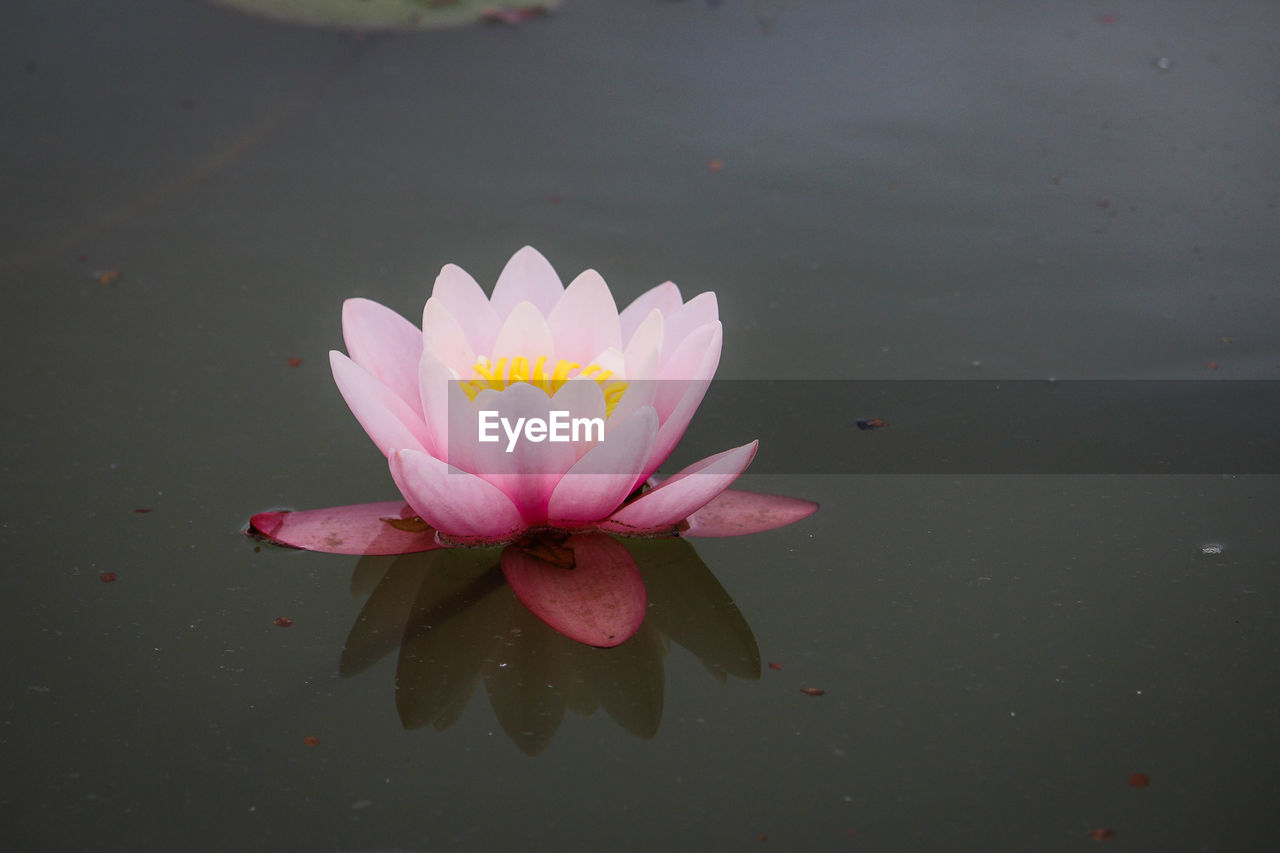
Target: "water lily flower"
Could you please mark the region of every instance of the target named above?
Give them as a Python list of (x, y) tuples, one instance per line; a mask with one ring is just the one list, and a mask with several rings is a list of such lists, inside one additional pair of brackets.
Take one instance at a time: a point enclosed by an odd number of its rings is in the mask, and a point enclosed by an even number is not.
[[(424, 307), (421, 329), (382, 305), (367, 299), (350, 299), (343, 305), (343, 332), (349, 354), (330, 353), (334, 379), (351, 410), (388, 461), (390, 473), (405, 500), (319, 510), (263, 513), (253, 516), (250, 531), (284, 545), (346, 554), (399, 554), (445, 547), (522, 544), (546, 562), (529, 543), (546, 531), (561, 536), (595, 531), (626, 536), (727, 536), (772, 529), (805, 518), (818, 508), (809, 501), (728, 490), (756, 454), (755, 441), (707, 457), (662, 480), (653, 476), (683, 435), (718, 366), (723, 335), (715, 295), (707, 291), (685, 302), (675, 283), (660, 284), (619, 312), (605, 280), (590, 269), (565, 286), (544, 256), (527, 246), (510, 258), (489, 297), (471, 276), (455, 265), (444, 266)], [(534, 613), (550, 595), (544, 585), (513, 582), (522, 560), (503, 560), (508, 580)]]

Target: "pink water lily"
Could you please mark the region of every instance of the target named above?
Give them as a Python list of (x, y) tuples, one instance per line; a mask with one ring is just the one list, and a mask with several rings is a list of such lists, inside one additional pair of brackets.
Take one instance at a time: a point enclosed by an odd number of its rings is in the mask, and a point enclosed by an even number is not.
[[(807, 501), (725, 490), (751, 463), (758, 442), (723, 450), (661, 480), (652, 477), (677, 444), (703, 398), (719, 362), (723, 334), (714, 293), (707, 292), (685, 301), (675, 283), (660, 284), (619, 312), (604, 278), (590, 269), (565, 286), (543, 255), (526, 246), (509, 260), (489, 297), (459, 266), (444, 266), (425, 305), (421, 329), (382, 305), (366, 299), (350, 299), (343, 305), (343, 331), (349, 355), (331, 352), (333, 375), (349, 407), (383, 454), (404, 500), (295, 513), (262, 513), (252, 518), (251, 531), (284, 545), (338, 553), (393, 554), (464, 545), (480, 546), (529, 541), (541, 531), (604, 532), (627, 536), (691, 535), (726, 536), (772, 529), (808, 516), (817, 506)], [(530, 589), (554, 588), (563, 600), (565, 584), (534, 585)]]

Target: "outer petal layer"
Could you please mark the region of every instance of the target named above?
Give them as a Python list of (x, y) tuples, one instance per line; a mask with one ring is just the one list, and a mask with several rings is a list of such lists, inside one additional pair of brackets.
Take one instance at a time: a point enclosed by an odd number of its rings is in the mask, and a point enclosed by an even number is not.
[(422, 334), (414, 325), (395, 312), (376, 302), (361, 298), (353, 298), (344, 301), (342, 315), (344, 338), (350, 358), (402, 399), (413, 410), (419, 409), (417, 364), (423, 349)]
[(722, 492), (746, 469), (755, 453), (758, 442), (754, 442), (713, 455), (689, 466), (613, 514), (601, 529), (625, 533), (638, 533), (672, 527), (687, 518)]
[(485, 480), (447, 465), (426, 453), (409, 450), (394, 451), (389, 459), (392, 476), (401, 492), (420, 517), (453, 540), (464, 542), (502, 542), (514, 537), (524, 526), (520, 513), (503, 492)]
[(722, 537), (744, 535), (776, 529), (804, 519), (816, 512), (820, 505), (814, 502), (790, 497), (727, 489), (688, 517), (689, 528), (681, 535), (689, 537)]
[(413, 510), (402, 501), (389, 501), (296, 512), (282, 511), (258, 513), (251, 518), (248, 533), (288, 547), (331, 553), (359, 555), (387, 555), (427, 551), (441, 547), (435, 537), (435, 531), (417, 518)]
[(341, 353), (331, 350), (330, 361), (336, 384), (357, 419), (384, 455), (389, 455), (395, 449), (404, 448), (424, 451), (431, 440), (426, 427), (417, 411), (413, 410), (395, 393), (366, 370)]
[(627, 497), (637, 484), (638, 473), (651, 450), (657, 431), (657, 417), (650, 406), (636, 412), (627, 422), (616, 428), (606, 441), (588, 452), (560, 479), (551, 496), (548, 508), (548, 517), (553, 522), (592, 522), (608, 516)]

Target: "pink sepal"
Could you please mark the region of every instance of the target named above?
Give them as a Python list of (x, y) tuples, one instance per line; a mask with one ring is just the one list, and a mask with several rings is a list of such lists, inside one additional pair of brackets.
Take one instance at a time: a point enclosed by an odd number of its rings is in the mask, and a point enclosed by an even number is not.
[(443, 547), (436, 539), (435, 530), (424, 523), (404, 501), (388, 501), (295, 512), (277, 511), (258, 513), (251, 518), (247, 533), (283, 546), (321, 552), (354, 555), (390, 555), (427, 551)]
[(815, 502), (784, 496), (729, 489), (721, 493), (687, 518), (688, 529), (681, 534), (688, 537), (725, 537), (751, 534), (776, 529), (804, 519), (815, 513), (820, 506)]

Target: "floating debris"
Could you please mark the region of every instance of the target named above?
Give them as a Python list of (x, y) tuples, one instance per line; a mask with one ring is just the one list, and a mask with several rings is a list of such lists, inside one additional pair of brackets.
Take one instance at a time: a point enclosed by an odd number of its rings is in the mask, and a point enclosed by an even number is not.
[(286, 364), (290, 367), (298, 367), (302, 365), (302, 359), (297, 357), (288, 357), (286, 360)]
[(1134, 773), (1127, 779), (1129, 786), (1137, 788), (1145, 788), (1149, 786), (1150, 782), (1149, 777), (1143, 773)]
[(487, 21), (512, 24), (553, 12), (559, 4), (558, 0), (544, 0), (540, 2), (504, 2), (497, 0), (364, 0), (355, 3), (350, 0), (213, 0), (216, 4), (243, 12), (295, 24), (355, 30), (358, 38), (364, 32), (376, 31), (433, 29), (465, 26)]
[(282, 616), (274, 618), (273, 623), (276, 627), (285, 628), (291, 627), (295, 621), (288, 617)]
[(879, 418), (873, 418), (871, 419), (859, 419), (855, 421), (856, 427), (860, 430), (872, 430), (888, 426), (887, 422)]
[(319, 738), (313, 735), (303, 737), (302, 741), (305, 746), (314, 747), (320, 744)]
[(1090, 837), (1098, 841), (1106, 841), (1114, 838), (1116, 833), (1112, 830), (1107, 828), (1096, 828), (1090, 832)]
[(820, 688), (812, 687), (807, 687), (805, 688), (801, 688), (801, 692), (810, 696), (821, 696), (825, 695), (825, 690)]
[(117, 580), (117, 574), (114, 572), (101, 572), (100, 579), (102, 583), (112, 583)]

